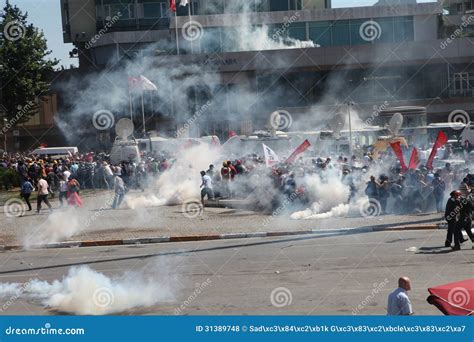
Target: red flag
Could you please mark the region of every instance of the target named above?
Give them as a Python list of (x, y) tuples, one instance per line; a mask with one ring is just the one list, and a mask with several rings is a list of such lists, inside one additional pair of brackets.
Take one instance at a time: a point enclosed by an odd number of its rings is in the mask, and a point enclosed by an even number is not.
[(171, 11), (176, 12), (176, 5), (175, 0), (171, 0), (170, 3), (170, 7)]
[(400, 144), (400, 141), (396, 141), (396, 142), (390, 144), (395, 154), (400, 162), (402, 169), (401, 171), (404, 172), (408, 169), (407, 168), (404, 161), (403, 154)]
[(228, 133), (228, 138), (230, 138), (237, 135), (238, 134), (234, 131), (233, 130), (229, 130)]
[(310, 142), (306, 139), (302, 144), (297, 147), (293, 153), (289, 156), (285, 162), (286, 163), (293, 163), (297, 156), (302, 153), (311, 146)]
[(420, 162), (420, 160), (418, 154), (418, 153), (415, 147), (413, 147), (412, 153), (410, 159), (408, 168), (411, 169), (415, 170)]
[(426, 166), (428, 169), (433, 169), (432, 165), (437, 152), (439, 148), (446, 144), (448, 140), (448, 138), (444, 132), (440, 131), (433, 146), (432, 150), (428, 159)]

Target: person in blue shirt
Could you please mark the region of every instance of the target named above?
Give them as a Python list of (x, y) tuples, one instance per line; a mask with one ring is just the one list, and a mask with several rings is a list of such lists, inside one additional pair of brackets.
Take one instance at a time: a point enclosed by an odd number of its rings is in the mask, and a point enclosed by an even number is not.
[(32, 186), (31, 180), (32, 179), (28, 178), (23, 182), (21, 189), (21, 197), (23, 197), (29, 209), (27, 210), (30, 211), (32, 210), (32, 208), (31, 204), (29, 200), (31, 193), (34, 189), (33, 184)]

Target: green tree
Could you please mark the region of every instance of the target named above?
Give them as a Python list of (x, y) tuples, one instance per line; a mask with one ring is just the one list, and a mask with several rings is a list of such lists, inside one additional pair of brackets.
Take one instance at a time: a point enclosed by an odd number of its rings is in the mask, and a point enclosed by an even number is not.
[(8, 130), (20, 123), (24, 122), (37, 113), (39, 99), (43, 99), (48, 93), (50, 86), (50, 80), (54, 66), (58, 64), (59, 60), (47, 58), (51, 52), (47, 47), (47, 43), (42, 31), (27, 22), (28, 13), (24, 13), (16, 6), (12, 6), (7, 0), (0, 18), (0, 99), (2, 114), (8, 124)]

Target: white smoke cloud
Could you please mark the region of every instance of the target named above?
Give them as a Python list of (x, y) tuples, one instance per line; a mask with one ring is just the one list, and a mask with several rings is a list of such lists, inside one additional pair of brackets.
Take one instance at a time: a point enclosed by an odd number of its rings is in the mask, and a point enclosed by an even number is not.
[(17, 296), (21, 298), (40, 300), (42, 304), (51, 309), (60, 312), (82, 315), (100, 315), (123, 312), (131, 309), (151, 306), (161, 302), (167, 302), (173, 300), (174, 296), (175, 286), (171, 287), (163, 282), (163, 278), (159, 278), (158, 274), (163, 274), (163, 268), (156, 269), (152, 267), (145, 272), (131, 272), (120, 278), (111, 278), (86, 266), (71, 268), (66, 276), (61, 279), (50, 282), (34, 279), (25, 284), (14, 283), (0, 284), (0, 297), (5, 298), (12, 296)]

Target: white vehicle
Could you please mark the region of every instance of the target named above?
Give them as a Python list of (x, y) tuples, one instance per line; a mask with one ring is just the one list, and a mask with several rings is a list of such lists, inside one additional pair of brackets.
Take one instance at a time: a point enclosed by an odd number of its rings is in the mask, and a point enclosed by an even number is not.
[(180, 150), (190, 148), (188, 147), (197, 146), (203, 144), (214, 145), (219, 146), (220, 144), (219, 138), (216, 136), (204, 136), (199, 138), (173, 138), (169, 139), (161, 137), (151, 137), (147, 138), (137, 139), (140, 151), (153, 152), (162, 152), (175, 153)]
[(79, 152), (77, 147), (46, 147), (44, 148), (38, 148), (31, 152), (35, 154), (42, 156), (66, 156), (73, 155)]
[(123, 161), (126, 161), (138, 163), (141, 161), (139, 148), (138, 147), (138, 143), (135, 141), (116, 141), (112, 147), (110, 154), (110, 160), (112, 164), (117, 164)]

